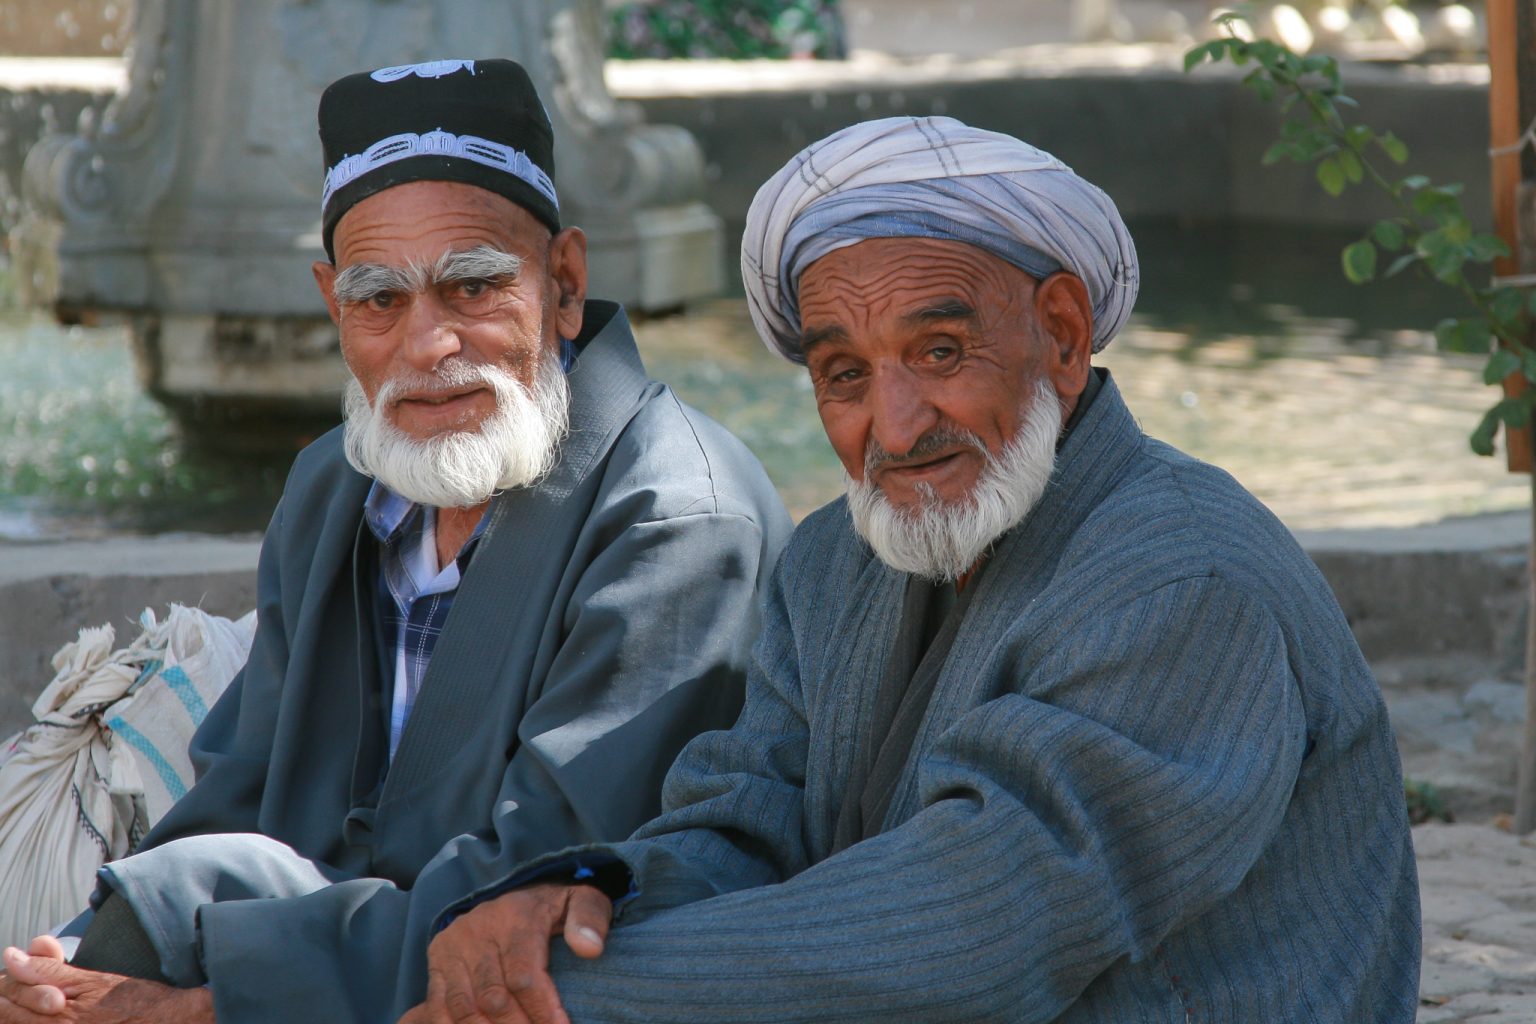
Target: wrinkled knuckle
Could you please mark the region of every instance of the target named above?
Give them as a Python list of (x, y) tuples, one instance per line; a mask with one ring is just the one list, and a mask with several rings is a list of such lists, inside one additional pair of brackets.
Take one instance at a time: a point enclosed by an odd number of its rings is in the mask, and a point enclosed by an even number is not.
[(445, 1007), (451, 1016), (456, 1020), (465, 1020), (476, 1014), (478, 1009), (475, 1000), (468, 994), (462, 991), (452, 991), (447, 994), (444, 1000)]
[(515, 971), (507, 974), (505, 980), (506, 988), (512, 992), (517, 993), (527, 992), (533, 989), (537, 983), (537, 977), (529, 972), (521, 971)]
[(498, 1016), (506, 1013), (513, 1006), (511, 996), (505, 987), (500, 984), (493, 987), (482, 988), (477, 994), (478, 1005), (481, 1010), (490, 1015)]

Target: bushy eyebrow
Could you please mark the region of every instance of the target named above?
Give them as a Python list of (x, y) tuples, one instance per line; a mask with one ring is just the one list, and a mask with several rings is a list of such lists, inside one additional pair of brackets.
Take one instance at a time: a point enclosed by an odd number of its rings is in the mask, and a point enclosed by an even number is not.
[(813, 347), (826, 342), (846, 340), (848, 336), (846, 330), (836, 324), (802, 331), (800, 342), (801, 355), (806, 355)]
[(444, 253), (438, 260), (430, 275), (434, 283), (457, 280), (474, 279), (494, 280), (500, 278), (515, 277), (521, 272), (524, 262), (521, 257), (495, 248), (489, 245), (482, 245), (465, 251)]
[(452, 281), (516, 277), (521, 272), (524, 262), (522, 258), (489, 245), (480, 245), (468, 250), (444, 252), (430, 267), (413, 260), (401, 268), (370, 262), (352, 264), (337, 273), (333, 287), (336, 302), (343, 305), (360, 303), (382, 293), (412, 293), (424, 291), (427, 287)]
[(962, 320), (978, 320), (978, 314), (975, 308), (960, 300), (946, 300), (904, 314), (901, 319), (907, 325), (917, 325), (939, 321)]

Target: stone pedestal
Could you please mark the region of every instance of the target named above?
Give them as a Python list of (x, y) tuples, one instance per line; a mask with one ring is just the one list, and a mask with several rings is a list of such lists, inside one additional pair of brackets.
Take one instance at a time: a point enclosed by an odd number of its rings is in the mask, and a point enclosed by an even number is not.
[(305, 423), (336, 418), (345, 368), (308, 267), (322, 252), (318, 211), (323, 167), (314, 125), (319, 93), (335, 77), (369, 68), (449, 57), (510, 57), (524, 63), (539, 88), (553, 121), (563, 221), (584, 227), (590, 239), (591, 293), (645, 310), (665, 309), (720, 290), (722, 261), (720, 220), (701, 202), (703, 160), (694, 139), (681, 128), (643, 124), (636, 110), (613, 102), (602, 79), (601, 0), (249, 0), (220, 5), (185, 0), (138, 0), (128, 57), (130, 83), (99, 121), (42, 139), (27, 156), (23, 183), (25, 212), (12, 240), (23, 300), (53, 308), (62, 319), (128, 319), (149, 389), (184, 416), (229, 434), (271, 435), (274, 416)]

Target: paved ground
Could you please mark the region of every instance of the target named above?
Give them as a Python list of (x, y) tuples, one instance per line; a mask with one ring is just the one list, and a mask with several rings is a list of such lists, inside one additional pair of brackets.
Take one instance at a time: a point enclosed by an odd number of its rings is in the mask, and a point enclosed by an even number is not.
[(1420, 875), (1424, 930), (1424, 953), (1419, 1024), (1536, 1024), (1536, 839), (1516, 837), (1490, 826), (1429, 824), (1414, 828), (1414, 838)]

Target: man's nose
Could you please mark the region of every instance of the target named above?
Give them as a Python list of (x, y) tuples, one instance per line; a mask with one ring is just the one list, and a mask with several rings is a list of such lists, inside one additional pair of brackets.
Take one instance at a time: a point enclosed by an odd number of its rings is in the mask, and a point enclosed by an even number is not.
[(876, 370), (871, 381), (871, 437), (887, 453), (898, 456), (908, 453), (924, 434), (937, 425), (939, 416), (923, 382), (905, 366)]
[(412, 295), (407, 311), (402, 319), (401, 354), (411, 367), (422, 372), (432, 372), (444, 358), (460, 353), (463, 347), (450, 312), (431, 290)]

